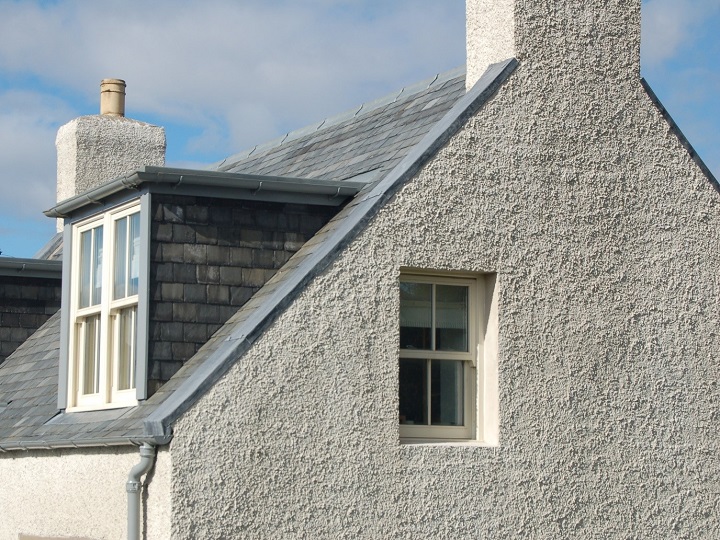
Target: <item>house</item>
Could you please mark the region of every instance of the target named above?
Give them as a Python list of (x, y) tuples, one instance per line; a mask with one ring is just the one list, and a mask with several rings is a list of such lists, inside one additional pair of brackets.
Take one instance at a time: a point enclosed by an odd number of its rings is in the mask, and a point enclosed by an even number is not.
[(58, 203), (47, 215), (63, 219), (63, 307), (0, 365), (0, 517), (0, 537), (151, 538), (593, 538), (636, 537), (713, 538), (718, 536), (719, 319), (720, 197), (715, 180), (640, 76), (640, 1), (467, 0), (468, 62), (466, 73), (445, 74), (336, 118), (227, 159), (207, 170), (178, 170), (148, 162)]

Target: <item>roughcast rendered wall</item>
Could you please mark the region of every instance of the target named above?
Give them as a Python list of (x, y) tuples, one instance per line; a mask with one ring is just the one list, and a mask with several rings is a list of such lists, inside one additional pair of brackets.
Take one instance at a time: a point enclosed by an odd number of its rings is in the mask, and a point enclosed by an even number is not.
[[(529, 17), (517, 25), (523, 37), (521, 66), (499, 92), (431, 162), (390, 201), (322, 276), (318, 276), (215, 387), (175, 424), (173, 447), (173, 538), (508, 538), (720, 538), (720, 447), (720, 364), (720, 195), (688, 155), (640, 85), (632, 38), (628, 46), (619, 30), (627, 2), (591, 2), (534, 2), (559, 11), (542, 14), (528, 2)], [(401, 267), (498, 273), (500, 446), (400, 445), (398, 434), (398, 278)], [(586, 4), (603, 5), (602, 17), (582, 17)], [(579, 36), (594, 40), (591, 53), (578, 47)], [(555, 33), (563, 30), (571, 37), (559, 42)], [(549, 20), (547, 31), (531, 26)]]
[[(127, 497), (125, 486), (129, 470), (140, 461), (138, 448), (129, 447), (91, 448), (81, 450), (15, 451), (0, 454), (0, 476), (3, 480), (3, 487), (0, 491), (0, 540), (17, 540), (19, 534), (44, 537), (78, 537), (96, 540), (123, 540), (127, 538)], [(158, 454), (155, 467), (151, 472), (147, 489), (143, 496), (143, 507), (149, 509), (146, 522), (148, 539), (170, 539), (170, 453), (162, 449)]]

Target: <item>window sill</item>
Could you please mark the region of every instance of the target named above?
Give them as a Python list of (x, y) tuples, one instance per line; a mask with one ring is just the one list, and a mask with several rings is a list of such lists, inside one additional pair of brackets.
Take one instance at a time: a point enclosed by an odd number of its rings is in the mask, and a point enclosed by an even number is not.
[(133, 402), (111, 403), (104, 404), (98, 405), (91, 405), (68, 407), (66, 408), (65, 412), (70, 413), (81, 412), (85, 412), (105, 410), (124, 408), (129, 408), (134, 407), (138, 405), (138, 401), (131, 401)]
[(422, 439), (404, 439), (400, 438), (399, 445), (402, 447), (483, 447), (492, 448), (499, 447), (499, 444), (473, 440), (444, 440)]

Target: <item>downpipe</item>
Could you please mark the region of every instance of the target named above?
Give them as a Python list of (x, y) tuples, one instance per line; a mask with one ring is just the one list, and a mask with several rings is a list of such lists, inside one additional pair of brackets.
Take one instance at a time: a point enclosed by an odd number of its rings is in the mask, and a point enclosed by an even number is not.
[(147, 443), (143, 443), (140, 447), (140, 454), (141, 458), (140, 462), (133, 467), (129, 473), (126, 485), (126, 491), (128, 495), (128, 507), (127, 536), (128, 540), (140, 540), (140, 522), (141, 490), (142, 486), (141, 477), (146, 474), (152, 467), (154, 463), (156, 447)]

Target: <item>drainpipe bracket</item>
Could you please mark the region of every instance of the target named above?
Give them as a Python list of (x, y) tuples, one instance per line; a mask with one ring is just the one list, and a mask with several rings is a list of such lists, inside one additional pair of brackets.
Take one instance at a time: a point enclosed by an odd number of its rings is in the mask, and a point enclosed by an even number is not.
[(141, 482), (137, 481), (127, 481), (126, 484), (126, 492), (131, 493), (135, 493), (139, 491), (140, 491), (141, 486)]

